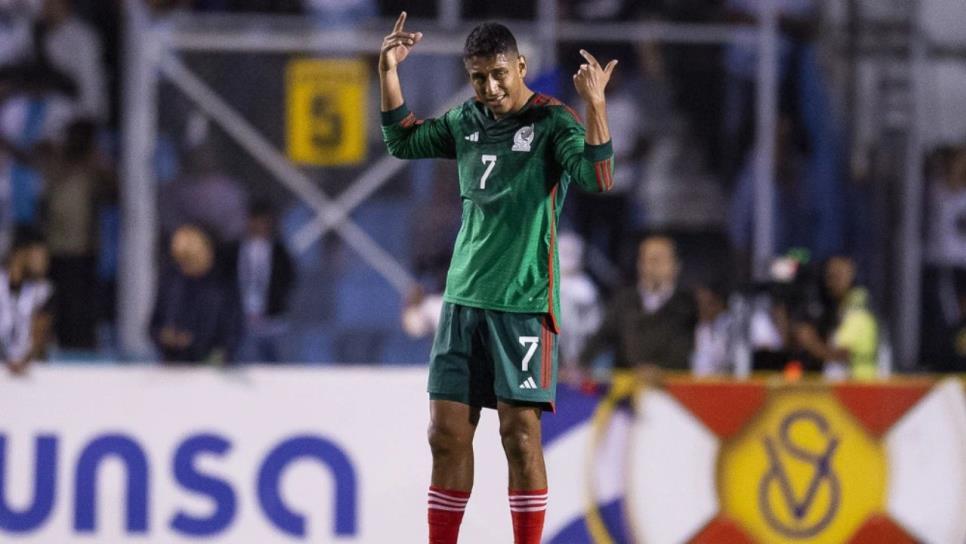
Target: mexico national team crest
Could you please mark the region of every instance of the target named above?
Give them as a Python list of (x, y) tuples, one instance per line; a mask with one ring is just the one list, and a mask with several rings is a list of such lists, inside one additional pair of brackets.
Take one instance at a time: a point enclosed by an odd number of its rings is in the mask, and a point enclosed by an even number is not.
[(512, 151), (530, 152), (532, 143), (534, 138), (534, 125), (530, 125), (521, 128), (515, 133), (513, 142)]

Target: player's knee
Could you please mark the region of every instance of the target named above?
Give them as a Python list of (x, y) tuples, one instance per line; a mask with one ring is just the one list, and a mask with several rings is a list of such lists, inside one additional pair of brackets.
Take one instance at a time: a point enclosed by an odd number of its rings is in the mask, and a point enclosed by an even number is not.
[(527, 428), (509, 427), (505, 427), (501, 429), (501, 437), (504, 450), (508, 458), (513, 459), (522, 460), (531, 457), (539, 452), (541, 446), (538, 433), (530, 432)]
[(455, 430), (442, 425), (433, 424), (429, 426), (428, 435), (429, 444), (433, 455), (437, 457), (441, 456), (454, 455), (470, 447), (471, 442), (471, 438), (466, 437), (461, 433)]

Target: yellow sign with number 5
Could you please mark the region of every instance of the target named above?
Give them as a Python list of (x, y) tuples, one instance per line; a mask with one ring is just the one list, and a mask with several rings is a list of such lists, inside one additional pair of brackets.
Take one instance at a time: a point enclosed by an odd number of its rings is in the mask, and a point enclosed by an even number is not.
[(357, 164), (366, 158), (366, 101), (368, 82), (368, 71), (364, 61), (348, 59), (297, 59), (289, 62), (286, 71), (287, 121), (287, 150), (289, 158), (296, 163), (319, 166), (331, 166)]

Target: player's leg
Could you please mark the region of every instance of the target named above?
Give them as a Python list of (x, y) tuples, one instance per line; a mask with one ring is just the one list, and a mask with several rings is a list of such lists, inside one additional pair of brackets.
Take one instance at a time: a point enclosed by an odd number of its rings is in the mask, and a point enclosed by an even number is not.
[(428, 435), (432, 458), (432, 473), (431, 482), (433, 487), (468, 492), (472, 489), (474, 473), (474, 461), (472, 443), (480, 416), (480, 407), (472, 407), (464, 403), (445, 400), (430, 400), (430, 425)]
[(508, 490), (515, 544), (540, 544), (548, 498), (547, 476), (543, 454), (540, 419), (543, 409), (539, 406), (513, 404), (501, 401), (498, 404), (501, 439), (508, 463), (509, 475), (509, 486)]
[(540, 417), (543, 409), (538, 406), (510, 404), (500, 400), (498, 407), (501, 441), (507, 458), (509, 473), (509, 488), (515, 490), (541, 490), (547, 488), (547, 478), (542, 448), (541, 427)]
[(557, 343), (555, 335), (543, 314), (523, 314), (500, 312), (487, 312), (488, 349), (495, 360), (494, 389), (499, 400), (498, 407), (501, 437), (508, 464), (509, 476), (509, 497), (516, 544), (539, 544), (548, 499), (547, 478), (543, 454), (540, 419), (542, 412), (553, 408), (556, 387)]
[(430, 544), (456, 544), (463, 515), (472, 489), (474, 473), (474, 462), (472, 442), (479, 419), (480, 408), (457, 402), (444, 400), (430, 400), (431, 419), (429, 431), (429, 439), (432, 455), (432, 469), (431, 484), (428, 492), (427, 511)]
[(479, 374), (474, 357), (474, 348), (479, 342), (476, 328), (479, 322), (478, 310), (444, 303), (431, 355), (428, 391), (430, 395), (430, 423), (428, 436), (432, 457), (432, 473), (428, 499), (429, 544), (456, 544), (462, 518), (473, 484), (473, 457), (472, 442), (479, 419), (481, 405), (474, 393), (474, 383)]

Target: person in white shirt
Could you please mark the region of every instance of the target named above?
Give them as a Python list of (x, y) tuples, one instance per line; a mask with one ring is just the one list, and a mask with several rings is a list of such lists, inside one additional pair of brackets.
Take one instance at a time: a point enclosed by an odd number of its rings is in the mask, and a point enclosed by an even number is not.
[(694, 291), (698, 314), (698, 323), (695, 330), (695, 344), (691, 359), (692, 373), (696, 376), (724, 375), (730, 372), (733, 366), (735, 333), (734, 320), (728, 309), (727, 299), (728, 294), (722, 282), (711, 281), (696, 287)]
[(9, 371), (14, 374), (23, 374), (31, 362), (44, 356), (52, 321), (49, 308), (53, 288), (46, 278), (48, 263), (47, 249), (39, 235), (23, 229), (17, 235), (5, 266), (0, 273), (0, 352)]
[(570, 232), (562, 232), (558, 239), (558, 245), (560, 269), (560, 297), (561, 319), (568, 333), (560, 338), (560, 352), (562, 365), (569, 368), (576, 367), (578, 359), (588, 338), (598, 330), (602, 321), (603, 311), (598, 289), (584, 269), (584, 243), (577, 234)]

